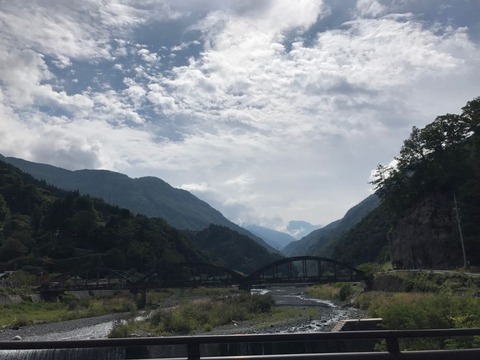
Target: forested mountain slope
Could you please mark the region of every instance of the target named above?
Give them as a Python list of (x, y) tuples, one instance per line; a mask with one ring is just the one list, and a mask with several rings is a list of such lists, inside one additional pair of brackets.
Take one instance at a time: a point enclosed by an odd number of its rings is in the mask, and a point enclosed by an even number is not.
[(140, 215), (135, 216), (125, 209), (106, 204), (103, 200), (81, 195), (77, 192), (67, 192), (41, 182), (0, 160), (0, 268), (4, 270), (22, 269), (35, 272), (61, 272), (82, 267), (106, 267), (122, 270), (132, 270), (143, 273), (181, 261), (205, 261), (209, 258), (199, 250), (188, 238), (159, 218), (150, 218)]
[(31, 162), (21, 159), (9, 157), (4, 157), (0, 155), (0, 159), (13, 165), (39, 179), (44, 180), (48, 183), (60, 188), (73, 191), (77, 190), (82, 194), (86, 194), (103, 199), (107, 202), (128, 209), (133, 212), (152, 217), (160, 217), (177, 229), (194, 230), (202, 230), (212, 224), (221, 225), (248, 236), (271, 251), (275, 250), (263, 240), (227, 219), (217, 210), (187, 191), (175, 188), (159, 178), (151, 177), (132, 178), (120, 173), (103, 170), (82, 170), (72, 171), (45, 164)]
[(193, 235), (192, 240), (197, 246), (214, 258), (222, 259), (220, 265), (241, 272), (247, 275), (263, 266), (282, 258), (280, 255), (271, 253), (251, 239), (247, 236), (233, 231), (227, 227), (216, 225), (210, 225), (209, 227)]
[(281, 251), (286, 256), (310, 255), (325, 256), (331, 256), (335, 243), (342, 235), (348, 231), (358, 223), (374, 209), (378, 206), (379, 202), (377, 195), (371, 195), (347, 211), (344, 217), (321, 228), (312, 232), (307, 236), (297, 241), (291, 243)]
[(395, 166), (379, 166), (376, 179), (377, 192), (391, 217), (391, 230), (388, 234), (391, 260), (395, 268), (455, 268), (467, 265), (480, 265), (480, 166), (480, 98), (475, 98), (464, 106), (461, 114), (448, 114), (440, 116), (422, 129), (414, 127), (409, 138), (405, 140)]
[(369, 207), (351, 217), (352, 221), (344, 223), (346, 218), (331, 224), (288, 246), (283, 252), (287, 256), (304, 254), (325, 255), (355, 265), (368, 262), (382, 262), (390, 260), (395, 269), (453, 269), (466, 266), (480, 266), (480, 180), (480, 98), (475, 98), (464, 106), (461, 114), (448, 114), (439, 116), (431, 123), (421, 129), (414, 127), (409, 137), (405, 140), (394, 165), (378, 167), (374, 183), (376, 187), (377, 205)]

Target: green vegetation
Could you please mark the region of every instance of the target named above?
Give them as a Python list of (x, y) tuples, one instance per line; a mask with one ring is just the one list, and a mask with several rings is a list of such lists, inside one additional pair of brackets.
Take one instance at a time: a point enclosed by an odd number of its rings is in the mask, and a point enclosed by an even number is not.
[(446, 291), (438, 294), (428, 293), (400, 293), (368, 292), (361, 295), (357, 301), (357, 305), (362, 309), (367, 310), (369, 315), (373, 317), (382, 317), (384, 326), (388, 329), (414, 329), (447, 328), (480, 327), (480, 299), (476, 297), (469, 291), (461, 295), (453, 294)]
[(194, 244), (180, 232), (168, 225), (164, 220), (131, 214), (128, 210), (109, 205), (101, 200), (81, 195), (77, 192), (66, 192), (40, 182), (10, 165), (0, 161), (0, 270), (22, 269), (31, 273), (41, 273), (64, 272), (81, 268), (91, 269), (103, 267), (124, 270), (131, 270), (141, 273), (152, 271), (176, 262), (205, 260), (206, 258)]
[[(371, 195), (347, 211), (344, 217), (321, 228), (313, 231), (310, 234), (299, 240), (291, 243), (281, 252), (287, 256), (308, 255), (316, 254), (315, 255), (331, 257), (337, 243), (353, 228), (358, 224), (379, 205), (379, 198), (375, 195)], [(359, 262), (354, 263), (356, 264), (366, 261), (372, 260), (363, 259)], [(345, 262), (353, 263), (349, 261)]]
[(480, 277), (474, 277), (466, 275), (460, 272), (444, 272), (422, 271), (417, 271), (413, 272), (390, 272), (380, 273), (375, 275), (375, 283), (382, 284), (382, 288), (389, 291), (406, 292), (429, 292), (438, 293), (443, 291), (447, 291), (453, 293), (462, 293), (469, 289), (472, 291), (480, 286)]
[(209, 227), (196, 233), (192, 240), (199, 248), (211, 255), (212, 258), (220, 259), (223, 266), (236, 270), (245, 274), (249, 274), (256, 270), (261, 266), (265, 265), (280, 259), (280, 255), (271, 253), (266, 249), (247, 236), (235, 232), (224, 226), (215, 225), (211, 224)]
[(371, 262), (383, 263), (389, 260), (388, 244), (386, 235), (391, 226), (391, 216), (382, 203), (367, 215), (355, 226), (349, 231), (344, 234), (336, 241), (332, 251), (332, 258), (356, 266), (360, 264)]
[[(360, 295), (357, 300), (357, 306), (367, 311), (369, 316), (382, 318), (384, 327), (388, 329), (420, 329), (443, 328), (459, 328), (480, 327), (480, 299), (470, 291), (460, 295), (444, 291), (438, 294), (430, 293), (403, 293), (369, 292)], [(406, 350), (435, 349), (446, 349), (480, 347), (480, 337), (466, 337), (453, 339), (435, 338), (416, 340), (400, 340), (401, 349)]]
[(157, 309), (147, 320), (117, 324), (112, 331), (109, 337), (122, 337), (136, 333), (151, 335), (181, 335), (190, 334), (195, 331), (209, 331), (218, 326), (251, 319), (261, 314), (270, 313), (273, 305), (273, 301), (271, 297), (266, 295), (251, 295), (242, 293), (233, 296), (219, 297), (200, 297), (194, 300), (186, 301), (166, 309)]
[[(480, 299), (478, 291), (480, 283), (480, 278), (468, 276), (460, 273), (448, 272), (441, 273), (426, 271), (416, 272), (389, 272), (375, 275), (376, 286), (389, 291), (372, 291), (362, 293), (355, 298), (355, 306), (366, 311), (369, 317), (379, 317), (383, 319), (382, 325), (387, 329), (416, 329), (480, 327)], [(405, 350), (438, 349), (480, 347), (480, 338), (470, 337), (455, 339), (442, 339), (400, 340), (401, 348)]]
[[(480, 220), (480, 129), (480, 98), (475, 98), (463, 107), (461, 114), (447, 114), (439, 116), (431, 123), (422, 128), (413, 127), (410, 137), (405, 140), (395, 163), (388, 166), (378, 165), (375, 181), (376, 194), (380, 199), (380, 206), (364, 207), (366, 199), (351, 210), (365, 209), (367, 212), (353, 218), (359, 221), (351, 224), (346, 221), (348, 214), (342, 219), (314, 232), (302, 240), (289, 245), (284, 251), (285, 254), (313, 254), (331, 257), (356, 266), (366, 262), (384, 263), (394, 256), (395, 268), (436, 268), (458, 268), (463, 262), (456, 219), (452, 211), (454, 194), (459, 205), (465, 251), (469, 266), (480, 266), (480, 238), (478, 237)], [(413, 228), (421, 226), (411, 221), (405, 228), (410, 231), (397, 236), (395, 245), (390, 248), (389, 236), (398, 232), (397, 224), (422, 207), (432, 213), (423, 213), (430, 222), (426, 225), (431, 231), (427, 234), (421, 229), (414, 233)], [(409, 247), (406, 243), (405, 237), (413, 244)], [(409, 248), (413, 254), (405, 255)]]
[(345, 301), (349, 300), (352, 296), (357, 294), (363, 290), (363, 286), (359, 283), (340, 282), (338, 283), (325, 284), (319, 285), (315, 285), (308, 288), (305, 292), (306, 295), (316, 298), (321, 299), (341, 301)]
[(318, 316), (318, 309), (313, 308), (285, 307), (275, 307), (272, 298), (268, 295), (251, 295), (235, 289), (219, 288), (200, 288), (190, 289), (166, 289), (159, 292), (149, 293), (149, 306), (152, 311), (150, 316), (146, 319), (141, 321), (124, 321), (116, 323), (109, 337), (152, 336), (195, 334), (209, 332), (220, 326), (232, 327), (241, 326), (252, 328), (264, 328), (301, 318), (308, 319)]
[[(450, 265), (458, 264), (461, 253), (454, 248), (459, 244), (457, 227), (452, 211), (454, 194), (462, 211), (461, 212), (464, 245), (469, 262), (473, 265), (480, 265), (479, 239), (478, 235), (480, 220), (480, 161), (480, 97), (468, 102), (462, 109), (462, 114), (448, 114), (440, 116), (422, 129), (413, 127), (410, 137), (404, 141), (395, 165), (387, 166), (378, 166), (374, 184), (386, 210), (392, 218), (393, 224), (408, 214), (415, 205), (428, 198), (437, 199), (433, 204), (435, 214), (445, 214), (442, 221), (432, 222), (447, 239), (442, 246), (446, 248), (442, 252), (452, 256), (454, 251), (456, 258), (445, 257)], [(427, 264), (433, 262), (427, 250), (423, 254), (416, 248), (418, 258)], [(441, 198), (452, 199), (443, 204)]]
[[(129, 210), (110, 205), (100, 199), (81, 195), (78, 191), (66, 192), (37, 180), (6, 163), (0, 161), (0, 271), (22, 269), (33, 274), (41, 274), (96, 271), (100, 268), (127, 271), (141, 276), (153, 272), (164, 274), (171, 264), (187, 262), (213, 262), (247, 274), (261, 266), (281, 258), (279, 254), (273, 254), (250, 238), (223, 226), (213, 225), (199, 232), (177, 230), (160, 218), (149, 218), (140, 214), (134, 215)], [(180, 278), (180, 273), (171, 275)]]
[(52, 322), (104, 315), (114, 313), (121, 313), (128, 312), (133, 314), (136, 310), (136, 306), (134, 301), (131, 296), (118, 294), (106, 297), (84, 298), (77, 298), (72, 295), (66, 294), (61, 301), (55, 302), (32, 301), (31, 298), (24, 297), (22, 302), (16, 303), (0, 304), (0, 311), (1, 315), (0, 320), (0, 328), (13, 327)]

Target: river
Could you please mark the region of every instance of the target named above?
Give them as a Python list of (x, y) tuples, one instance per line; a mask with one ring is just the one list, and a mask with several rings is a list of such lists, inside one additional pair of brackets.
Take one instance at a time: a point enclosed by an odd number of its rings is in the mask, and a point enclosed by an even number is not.
[[(308, 319), (294, 319), (266, 327), (253, 327), (234, 324), (212, 330), (209, 334), (269, 333), (330, 331), (334, 325), (341, 320), (350, 319), (359, 319), (366, 316), (362, 311), (351, 307), (339, 305), (327, 300), (321, 300), (308, 297), (304, 294), (305, 287), (273, 287), (266, 289), (257, 289), (251, 292), (256, 293), (270, 293), (277, 306), (315, 307), (318, 311), (318, 315)], [(72, 320), (55, 323), (28, 326), (17, 329), (6, 329), (0, 332), (0, 341), (19, 339), (26, 341), (35, 341), (80, 340), (106, 338), (113, 327), (115, 322), (127, 318), (129, 314), (114, 314), (92, 318)]]
[(330, 331), (341, 320), (365, 318), (366, 315), (364, 311), (328, 300), (323, 300), (309, 297), (305, 295), (305, 287), (283, 286), (279, 287), (272, 287), (261, 289), (254, 289), (251, 293), (270, 294), (274, 299), (276, 306), (287, 306), (307, 308), (315, 308), (317, 314), (309, 319), (305, 318), (293, 319), (278, 323), (265, 327), (260, 326), (254, 327), (242, 327), (241, 324), (231, 326), (221, 327), (208, 333), (211, 334), (236, 334), (259, 333), (282, 333)]

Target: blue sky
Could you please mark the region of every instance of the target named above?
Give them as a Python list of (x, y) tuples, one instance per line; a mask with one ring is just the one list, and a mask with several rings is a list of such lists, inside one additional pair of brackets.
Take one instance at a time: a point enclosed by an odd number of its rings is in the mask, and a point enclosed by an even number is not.
[(269, 0), (178, 0), (1, 1), (0, 7), (0, 153), (71, 169), (109, 169), (133, 176), (158, 176), (175, 187), (187, 189), (239, 224), (255, 223), (282, 231), (289, 220), (303, 220), (322, 225), (339, 218), (352, 206), (370, 194), (370, 174), (377, 165), (390, 163), (414, 125), (421, 127), (447, 112), (458, 113), (468, 100), (479, 96), (480, 72), (480, 1)]

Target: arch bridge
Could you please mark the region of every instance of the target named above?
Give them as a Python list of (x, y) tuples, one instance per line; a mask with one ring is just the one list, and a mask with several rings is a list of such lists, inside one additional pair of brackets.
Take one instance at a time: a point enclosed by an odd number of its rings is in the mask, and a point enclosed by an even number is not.
[(267, 265), (255, 271), (246, 278), (248, 284), (288, 283), (325, 283), (338, 282), (361, 281), (366, 280), (366, 276), (364, 272), (344, 263), (329, 258), (313, 256), (297, 256), (282, 259)]

